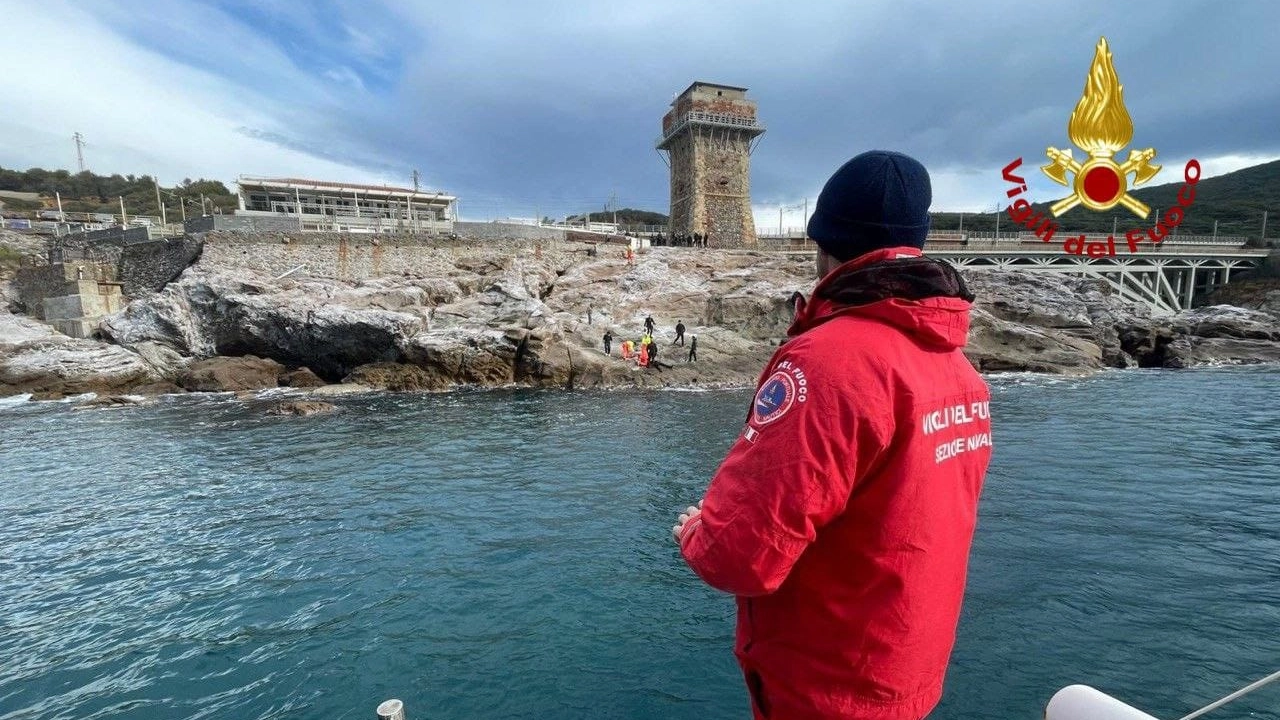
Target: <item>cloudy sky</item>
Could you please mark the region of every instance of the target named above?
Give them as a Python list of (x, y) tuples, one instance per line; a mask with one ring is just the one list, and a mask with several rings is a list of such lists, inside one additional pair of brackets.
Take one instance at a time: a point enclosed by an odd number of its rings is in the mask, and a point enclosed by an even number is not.
[[(1004, 195), (999, 169), (1015, 157), (1039, 165), (1046, 145), (1067, 146), (1066, 121), (1078, 98), (1099, 36), (1110, 41), (1139, 147), (1154, 146), (1166, 168), (1155, 182), (1175, 181), (1188, 157), (1200, 159), (1209, 176), (1280, 157), (1279, 3), (1263, 0), (1230, 2), (978, 1), (802, 2), (658, 0), (629, 2), (297, 0), (2, 0), (0, 15), (0, 167), (76, 167), (73, 132), (84, 133), (86, 165), (98, 173), (157, 174), (164, 184), (202, 176), (232, 182), (240, 173), (405, 184), (416, 167), (425, 186), (458, 194), (465, 219), (564, 214), (603, 207), (608, 203), (667, 212), (667, 168), (653, 146), (671, 99), (695, 79), (747, 87), (768, 129), (752, 158), (752, 191), (759, 224), (777, 226), (780, 205), (787, 226), (800, 226), (805, 199), (811, 205), (829, 174), (850, 156), (872, 148), (898, 149), (920, 158), (933, 173), (935, 210), (992, 210)], [(1057, 187), (1042, 177), (1032, 180), (1033, 200), (1059, 198)]]

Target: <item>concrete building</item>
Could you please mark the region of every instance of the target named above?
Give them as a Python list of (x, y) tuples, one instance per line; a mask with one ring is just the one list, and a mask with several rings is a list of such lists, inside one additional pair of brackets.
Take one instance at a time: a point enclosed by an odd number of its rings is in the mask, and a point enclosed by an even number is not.
[(241, 176), (237, 182), (240, 208), (234, 215), (247, 218), (292, 219), (299, 230), (380, 233), (448, 232), (457, 218), (457, 198), (441, 192), (426, 192), (403, 188), (289, 178), (266, 178)]
[(766, 130), (757, 120), (757, 105), (745, 96), (746, 88), (695, 82), (675, 99), (662, 121), (662, 134), (655, 145), (659, 151), (666, 151), (670, 174), (670, 233), (704, 236), (706, 247), (756, 247), (757, 241), (750, 200), (749, 159), (755, 143)]
[(55, 262), (47, 266), (21, 269), (15, 281), (21, 299), (31, 314), (41, 318), (60, 332), (73, 338), (86, 338), (91, 336), (105, 317), (120, 311), (124, 306), (122, 284), (116, 280), (115, 269), (109, 265), (92, 261), (79, 261)]

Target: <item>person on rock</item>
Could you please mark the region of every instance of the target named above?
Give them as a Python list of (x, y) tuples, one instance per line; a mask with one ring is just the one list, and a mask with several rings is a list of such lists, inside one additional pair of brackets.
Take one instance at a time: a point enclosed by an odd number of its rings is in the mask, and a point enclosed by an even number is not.
[(678, 321), (676, 327), (675, 326), (676, 337), (674, 342), (678, 342), (681, 346), (685, 346), (684, 340), (684, 336), (686, 329), (682, 321)]
[(644, 324), (646, 335), (650, 335), (654, 334), (655, 327), (655, 323), (652, 317), (648, 316), (644, 321)]
[(694, 362), (697, 358), (697, 340), (696, 336), (691, 336), (688, 353), (687, 362)]
[(606, 355), (611, 355), (611, 346), (613, 338), (612, 332), (607, 329), (603, 336), (604, 351)]
[(973, 298), (955, 267), (923, 256), (932, 195), (929, 174), (919, 162), (901, 153), (876, 151), (858, 155), (839, 168), (824, 186), (806, 230), (817, 245), (817, 284), (762, 374), (743, 431), (712, 478), (702, 501), (681, 513), (672, 533), (688, 566), (709, 585), (737, 596), (736, 651), (756, 720), (806, 719), (921, 720), (939, 704), (959, 620), (978, 502), (991, 455), (990, 391), (964, 354)]

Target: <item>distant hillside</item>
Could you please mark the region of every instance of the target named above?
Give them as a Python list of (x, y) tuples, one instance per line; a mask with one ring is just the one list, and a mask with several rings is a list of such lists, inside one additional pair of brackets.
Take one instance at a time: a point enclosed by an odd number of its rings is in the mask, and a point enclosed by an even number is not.
[[(24, 171), (0, 168), (0, 191), (32, 192), (41, 194), (42, 207), (36, 207), (37, 203), (0, 198), (7, 212), (29, 212), (41, 209), (56, 209), (55, 194), (60, 194), (64, 212), (94, 212), (119, 214), (121, 196), (130, 215), (160, 216), (154, 180), (149, 176), (119, 175), (103, 176), (87, 171), (75, 174), (65, 170), (49, 170), (34, 168)], [(199, 214), (201, 196), (225, 212), (238, 207), (238, 198), (222, 182), (202, 179), (196, 180), (186, 179), (176, 186), (159, 188), (167, 212), (180, 217), (182, 203), (187, 203), (187, 213)]]
[[(628, 208), (616, 210), (616, 220), (619, 224), (632, 225), (665, 225), (668, 221), (668, 216), (660, 213)], [(588, 222), (605, 222), (610, 223), (614, 222), (615, 211), (590, 212), (587, 218)], [(583, 220), (583, 215), (579, 214), (568, 217), (570, 222)]]
[[(1263, 210), (1268, 212), (1268, 238), (1280, 237), (1280, 160), (1199, 181), (1196, 187), (1195, 201), (1178, 230), (1179, 234), (1211, 235), (1217, 219), (1219, 235), (1244, 236), (1256, 240), (1260, 237)], [(1127, 210), (1118, 207), (1115, 212), (1099, 213), (1077, 208), (1057, 219), (1063, 232), (1110, 233), (1114, 216), (1118, 230), (1152, 226), (1155, 217), (1143, 221)], [(1132, 190), (1131, 194), (1154, 209), (1169, 208), (1176, 201), (1176, 195), (1182, 184), (1183, 168), (1166, 164), (1158, 177), (1172, 181), (1165, 184)], [(990, 232), (995, 229), (995, 213), (963, 214), (963, 227), (967, 230)], [(933, 228), (940, 230), (958, 230), (961, 215), (957, 213), (933, 213)], [(1040, 173), (1039, 166), (1048, 162), (1038, 158), (1026, 158), (1018, 173), (1026, 177)], [(1011, 229), (1011, 219), (1005, 214), (1000, 221), (1002, 231)], [(1051, 202), (1033, 205), (1036, 209), (1047, 214)], [(1068, 194), (1064, 186), (1062, 196)]]

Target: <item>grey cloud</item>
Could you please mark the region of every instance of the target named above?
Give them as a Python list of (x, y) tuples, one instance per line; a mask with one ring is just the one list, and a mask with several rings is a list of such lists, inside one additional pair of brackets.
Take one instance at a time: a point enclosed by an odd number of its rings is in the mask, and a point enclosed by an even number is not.
[(1047, 145), (1066, 145), (1066, 120), (1079, 97), (1099, 35), (1109, 37), (1135, 128), (1134, 142), (1172, 156), (1231, 154), (1280, 155), (1280, 88), (1268, 80), (1280, 66), (1280, 46), (1269, 35), (1280, 23), (1280, 5), (1266, 2), (1117, 3), (1093, 0), (1031, 4), (989, 0), (978, 3), (809, 3), (719, 2), (696, 5), (668, 2), (623, 7), (586, 3), (468, 3), (451, 7), (447, 14), (413, 5), (342, 5), (343, 35), (369, 56), (399, 56), (398, 74), (384, 93), (313, 94), (295, 107), (285, 107), (275, 142), (327, 158), (401, 174), (419, 166), (435, 182), (483, 207), (573, 212), (616, 191), (621, 203), (665, 209), (666, 170), (652, 146), (669, 101), (693, 79), (747, 85), (769, 129), (753, 158), (753, 194), (758, 200), (783, 201), (814, 191), (843, 159), (874, 146), (914, 153), (932, 168), (995, 171), (1017, 155), (1034, 161)]

